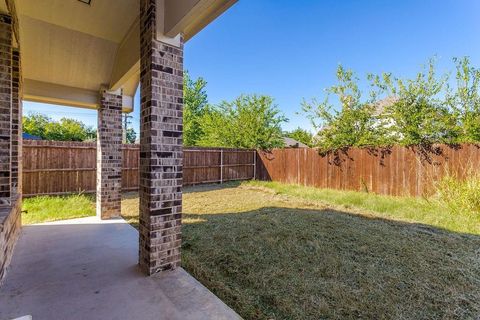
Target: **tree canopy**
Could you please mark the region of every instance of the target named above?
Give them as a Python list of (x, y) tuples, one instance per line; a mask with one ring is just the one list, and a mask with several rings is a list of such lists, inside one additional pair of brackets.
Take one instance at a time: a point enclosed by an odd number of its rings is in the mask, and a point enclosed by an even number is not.
[(202, 78), (198, 78), (195, 80), (191, 79), (189, 72), (184, 72), (184, 100), (183, 119), (184, 123), (183, 128), (184, 129), (183, 136), (184, 145), (189, 146), (195, 146), (201, 138), (203, 134), (203, 130), (201, 125), (201, 121), (207, 109), (208, 101), (208, 97), (205, 89), (207, 82)]
[(337, 84), (327, 89), (323, 100), (304, 101), (302, 109), (318, 132), (314, 139), (314, 145), (324, 150), (333, 150), (353, 146), (363, 147), (368, 146), (386, 146), (397, 144), (407, 146), (418, 145), (423, 146), (438, 143), (454, 144), (464, 142), (480, 142), (480, 98), (479, 93), (480, 69), (472, 67), (468, 58), (454, 59), (456, 68), (455, 79), (456, 85), (452, 86), (450, 74), (437, 75), (435, 60), (431, 59), (426, 67), (413, 78), (399, 78), (390, 73), (383, 73), (379, 75), (368, 74), (367, 78), (370, 88), (365, 95), (359, 90), (358, 79), (352, 71), (339, 66), (337, 70)]
[(260, 95), (242, 95), (231, 102), (224, 101), (217, 106), (209, 107), (202, 118), (201, 127), (203, 134), (199, 142), (200, 146), (230, 147), (241, 148), (255, 148), (268, 149), (278, 147), (282, 147), (284, 144), (281, 124), (288, 120), (281, 113), (271, 97)]
[(94, 139), (96, 138), (96, 131), (94, 128), (87, 126), (81, 122), (70, 118), (63, 118), (58, 121), (56, 121), (45, 115), (37, 113), (31, 113), (23, 117), (23, 132), (39, 137), (45, 140), (70, 141), (84, 141)]
[[(358, 86), (358, 79), (352, 71), (339, 66), (336, 75), (338, 80), (338, 84), (326, 89), (326, 97), (321, 101), (314, 99), (310, 102), (304, 101), (302, 106), (304, 111), (314, 127), (318, 132), (314, 139), (314, 144), (326, 150), (335, 149), (351, 146), (364, 146), (377, 143), (377, 141), (380, 137), (374, 124), (375, 120), (373, 117), (374, 108), (371, 103), (363, 101), (361, 92)], [(336, 105), (331, 102), (333, 96), (336, 102), (340, 105), (340, 110), (336, 109)]]
[[(359, 79), (353, 71), (339, 66), (336, 73), (337, 83), (325, 90), (325, 95), (319, 99), (303, 100), (302, 110), (317, 132), (314, 136), (302, 128), (283, 133), (281, 125), (289, 120), (280, 112), (272, 97), (263, 95), (241, 95), (232, 101), (224, 101), (217, 105), (210, 105), (206, 91), (207, 82), (202, 78), (192, 79), (187, 71), (184, 77), (184, 146), (252, 148), (267, 149), (284, 146), (283, 136), (287, 136), (312, 147), (318, 147), (325, 151), (355, 146), (360, 147), (390, 146), (396, 144), (408, 146), (441, 143), (453, 144), (466, 142), (475, 143), (480, 142), (480, 69), (473, 67), (468, 58), (453, 59), (456, 71), (452, 74), (437, 74), (435, 60), (431, 59), (425, 68), (411, 78), (400, 78), (391, 73), (367, 74), (367, 90), (360, 90)], [(96, 130), (74, 119), (64, 118), (57, 121), (39, 113), (30, 113), (23, 118), (24, 132), (49, 140), (82, 141), (96, 139)], [(131, 143), (135, 141), (136, 135), (132, 128), (126, 131), (127, 140)]]
[(126, 137), (125, 135), (126, 141), (128, 143), (133, 144), (135, 143), (137, 138), (137, 134), (133, 128), (127, 128), (126, 131), (124, 127)]

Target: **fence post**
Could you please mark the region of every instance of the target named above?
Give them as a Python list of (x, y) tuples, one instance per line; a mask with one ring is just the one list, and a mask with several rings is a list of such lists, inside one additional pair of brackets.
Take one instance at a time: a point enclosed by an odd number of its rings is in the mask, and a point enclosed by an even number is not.
[(221, 149), (220, 152), (221, 157), (220, 162), (220, 183), (223, 184), (223, 149)]
[(257, 152), (255, 149), (253, 152), (253, 180), (256, 180), (256, 160)]

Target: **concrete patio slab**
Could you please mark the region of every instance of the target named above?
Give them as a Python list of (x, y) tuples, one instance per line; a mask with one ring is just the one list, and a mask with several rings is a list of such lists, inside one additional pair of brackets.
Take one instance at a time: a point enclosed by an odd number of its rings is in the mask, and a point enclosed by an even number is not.
[(138, 246), (138, 232), (122, 219), (101, 221), (94, 217), (27, 226), (23, 227), (20, 239), (16, 246), (12, 262), (0, 291), (0, 319), (10, 319), (31, 315), (33, 320), (48, 319), (232, 319), (241, 319), (238, 315), (201, 284), (181, 268), (150, 277), (146, 277), (140, 273), (137, 266)]

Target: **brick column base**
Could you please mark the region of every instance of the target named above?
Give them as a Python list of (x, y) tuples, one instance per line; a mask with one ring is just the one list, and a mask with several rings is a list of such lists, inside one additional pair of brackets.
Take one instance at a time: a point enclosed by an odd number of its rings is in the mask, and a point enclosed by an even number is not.
[(100, 107), (98, 111), (97, 152), (97, 183), (96, 206), (97, 217), (104, 219), (119, 217), (121, 212), (121, 186), (122, 164), (122, 117), (121, 113), (122, 109), (122, 96), (106, 92), (102, 92)]
[(140, 235), (139, 248), (139, 266), (148, 275), (165, 270), (173, 269), (180, 266), (182, 194), (182, 178), (183, 144), (182, 140), (183, 122), (183, 51), (182, 39), (179, 47), (157, 41), (155, 33), (156, 1), (152, 0), (141, 0), (140, 28), (141, 32), (141, 108), (140, 131), (141, 146), (140, 157), (140, 212), (139, 231)]

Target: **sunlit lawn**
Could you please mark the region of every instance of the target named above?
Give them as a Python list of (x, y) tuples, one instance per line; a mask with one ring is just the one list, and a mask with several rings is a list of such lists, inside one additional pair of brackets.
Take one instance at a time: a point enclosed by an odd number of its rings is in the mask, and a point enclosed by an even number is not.
[[(421, 199), (384, 197), (364, 193), (323, 190), (270, 183), (251, 182), (242, 184), (185, 188), (184, 205), (182, 260), (183, 267), (246, 319), (477, 319), (480, 314), (480, 234), (478, 217), (471, 215), (453, 216), (437, 204)], [(125, 194), (122, 204), (122, 214), (134, 227), (138, 221), (138, 198), (135, 193)], [(64, 205), (59, 211), (67, 210)]]
[(91, 216), (95, 215), (95, 197), (91, 195), (79, 194), (80, 195), (60, 196), (42, 196), (27, 198), (23, 199), (23, 205), (22, 224), (28, 224), (39, 223), (43, 222), (61, 220)]
[(480, 234), (480, 215), (472, 213), (457, 214), (453, 214), (433, 197), (431, 199), (408, 197), (397, 197), (377, 195), (372, 193), (349, 191), (342, 191), (330, 189), (317, 189), (317, 188), (283, 184), (275, 182), (269, 182), (253, 181), (246, 184), (253, 187), (262, 188), (267, 191), (274, 192), (279, 195), (286, 195), (296, 198), (323, 204), (343, 210), (347, 210), (359, 213), (363, 215), (369, 215), (397, 220), (421, 223), (438, 227), (453, 231), (476, 234)]

